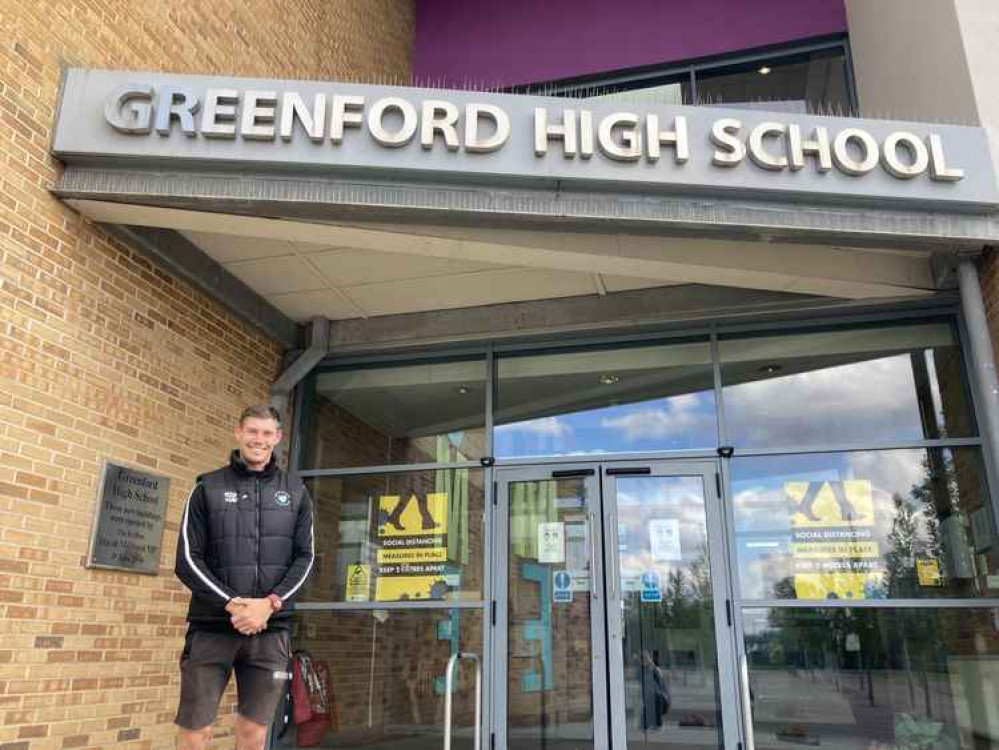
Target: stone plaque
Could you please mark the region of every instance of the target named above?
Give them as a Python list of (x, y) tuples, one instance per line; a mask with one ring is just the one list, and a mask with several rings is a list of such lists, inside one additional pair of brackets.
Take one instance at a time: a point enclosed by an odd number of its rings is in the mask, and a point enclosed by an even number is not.
[(158, 570), (169, 488), (169, 479), (136, 469), (105, 462), (86, 567), (122, 570), (156, 575)]

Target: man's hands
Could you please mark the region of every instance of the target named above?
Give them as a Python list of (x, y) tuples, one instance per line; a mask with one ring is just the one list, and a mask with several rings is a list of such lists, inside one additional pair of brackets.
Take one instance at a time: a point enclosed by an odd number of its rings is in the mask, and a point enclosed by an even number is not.
[(231, 622), (234, 628), (243, 635), (254, 635), (264, 630), (273, 611), (270, 601), (266, 598), (247, 598), (237, 597), (230, 600), (224, 609), (231, 615)]

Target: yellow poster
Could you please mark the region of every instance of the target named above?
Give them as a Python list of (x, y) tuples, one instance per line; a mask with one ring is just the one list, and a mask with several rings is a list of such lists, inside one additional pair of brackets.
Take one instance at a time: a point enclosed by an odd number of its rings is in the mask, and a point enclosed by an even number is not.
[(446, 582), (442, 575), (419, 576), (413, 575), (379, 576), (376, 582), (376, 601), (422, 600), (441, 599), (447, 590)]
[(794, 576), (795, 595), (800, 599), (865, 599), (865, 585), (869, 576), (862, 573), (851, 573), (838, 572), (834, 573), (799, 573)]
[(447, 547), (421, 547), (416, 549), (400, 548), (381, 548), (377, 554), (377, 562), (381, 564), (433, 562), (445, 562), (447, 558)]
[(869, 480), (846, 480), (841, 481), (791, 482), (785, 483), (785, 493), (793, 504), (792, 527), (797, 528), (818, 527), (827, 528), (850, 527), (872, 527), (874, 520), (873, 497)]
[(376, 560), (375, 600), (382, 601), (442, 599), (448, 590), (445, 568), (448, 561), (447, 533), (448, 527), (448, 495), (444, 493), (423, 493), (412, 491), (401, 494), (380, 496), (378, 502), (379, 516), (377, 533), (379, 544)]
[(447, 493), (418, 493), (413, 491), (400, 495), (380, 496), (379, 501), (379, 520), (378, 537), (383, 538), (422, 536), (438, 536), (447, 534)]
[(798, 599), (865, 599), (869, 589), (878, 586), (883, 566), (879, 543), (874, 535), (874, 505), (872, 487), (868, 480), (788, 482), (783, 487), (789, 504), (792, 539), (790, 546), (795, 594)]
[(920, 586), (929, 587), (942, 586), (943, 584), (938, 560), (932, 559), (916, 559), (916, 567), (918, 582)]
[(346, 601), (351, 602), (365, 602), (370, 600), (370, 593), (371, 571), (370, 566), (361, 564), (352, 564), (347, 567), (346, 576)]
[(793, 555), (798, 558), (807, 559), (876, 558), (880, 556), (879, 544), (875, 541), (810, 541), (792, 541), (791, 550)]

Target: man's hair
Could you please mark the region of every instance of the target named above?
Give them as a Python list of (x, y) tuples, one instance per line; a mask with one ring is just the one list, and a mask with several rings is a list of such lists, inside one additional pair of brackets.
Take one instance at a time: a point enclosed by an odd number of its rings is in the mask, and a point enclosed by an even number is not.
[(278, 428), (281, 428), (281, 416), (277, 409), (270, 405), (266, 404), (259, 404), (246, 407), (241, 413), (238, 422), (241, 427), (247, 418), (272, 419), (276, 422)]

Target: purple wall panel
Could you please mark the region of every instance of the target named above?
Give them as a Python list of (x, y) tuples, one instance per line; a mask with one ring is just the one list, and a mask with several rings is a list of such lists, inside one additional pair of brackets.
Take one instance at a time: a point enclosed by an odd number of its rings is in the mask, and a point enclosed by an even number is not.
[(414, 82), (457, 87), (468, 85), (511, 86), (701, 57), (847, 31), (844, 0), (586, 0), (417, 0), (414, 52)]

